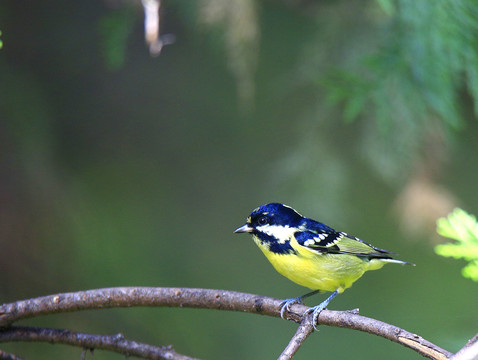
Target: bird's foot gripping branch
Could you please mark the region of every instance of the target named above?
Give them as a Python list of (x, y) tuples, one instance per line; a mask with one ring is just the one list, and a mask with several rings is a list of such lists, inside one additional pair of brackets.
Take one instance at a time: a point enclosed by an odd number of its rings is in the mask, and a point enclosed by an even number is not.
[[(172, 348), (156, 346), (130, 341), (121, 336), (115, 335), (110, 336), (79, 333), (70, 330), (41, 328), (35, 328), (24, 326), (20, 327), (13, 325), (18, 321), (53, 314), (87, 310), (137, 306), (146, 307), (185, 307), (246, 312), (280, 318), (282, 300), (257, 295), (223, 290), (185, 288), (119, 287), (58, 294), (18, 301), (0, 306), (0, 343), (30, 341), (67, 344), (85, 349), (102, 349), (149, 359), (193, 359), (175, 352)], [(448, 359), (453, 355), (417, 335), (389, 324), (348, 311), (337, 311), (323, 310), (319, 315), (319, 324), (357, 330), (377, 335), (405, 346), (431, 359)], [(299, 328), (281, 355), (280, 359), (290, 359), (313, 330), (311, 315), (303, 316), (309, 308), (300, 304), (291, 305), (291, 310), (285, 317), (300, 324)]]

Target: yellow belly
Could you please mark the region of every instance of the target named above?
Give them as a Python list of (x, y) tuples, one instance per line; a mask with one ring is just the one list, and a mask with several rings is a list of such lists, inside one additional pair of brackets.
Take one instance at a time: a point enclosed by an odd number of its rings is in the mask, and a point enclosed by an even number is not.
[(385, 265), (381, 260), (373, 260), (369, 261), (352, 255), (338, 254), (318, 254), (300, 246), (293, 246), (296, 250), (298, 254), (276, 254), (271, 252), (263, 245), (256, 241), (256, 243), (277, 271), (285, 277), (298, 284), (309, 288), (313, 290), (332, 291), (338, 290), (339, 294), (348, 288), (363, 275), (365, 271), (378, 269)]

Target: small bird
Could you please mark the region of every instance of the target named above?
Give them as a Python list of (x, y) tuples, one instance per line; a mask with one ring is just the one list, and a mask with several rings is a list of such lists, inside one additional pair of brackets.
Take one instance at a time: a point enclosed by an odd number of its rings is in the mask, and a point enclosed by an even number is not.
[(284, 318), (285, 310), (290, 311), (290, 305), (297, 303), (303, 304), (302, 300), (321, 291), (328, 291), (333, 292), (325, 301), (305, 312), (304, 315), (313, 312), (313, 323), (315, 328), (320, 313), (336, 295), (348, 288), (367, 271), (379, 269), (387, 262), (392, 263), (415, 265), (410, 263), (392, 258), (395, 253), (376, 247), (344, 232), (339, 232), (324, 224), (305, 217), (289, 206), (278, 203), (272, 203), (256, 208), (247, 219), (246, 224), (236, 229), (233, 233), (251, 233), (254, 241), (277, 271), (284, 276), (297, 284), (315, 290), (300, 297), (283, 300), (280, 317)]

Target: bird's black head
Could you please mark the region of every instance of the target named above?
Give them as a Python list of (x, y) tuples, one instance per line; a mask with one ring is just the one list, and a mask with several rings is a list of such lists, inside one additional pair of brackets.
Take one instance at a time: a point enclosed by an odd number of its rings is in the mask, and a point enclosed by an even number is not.
[(234, 231), (235, 233), (249, 232), (253, 233), (254, 232), (262, 231), (266, 228), (271, 227), (283, 228), (286, 227), (290, 228), (299, 226), (301, 221), (303, 218), (299, 213), (289, 206), (278, 203), (272, 203), (263, 205), (255, 209), (247, 219), (246, 224)]

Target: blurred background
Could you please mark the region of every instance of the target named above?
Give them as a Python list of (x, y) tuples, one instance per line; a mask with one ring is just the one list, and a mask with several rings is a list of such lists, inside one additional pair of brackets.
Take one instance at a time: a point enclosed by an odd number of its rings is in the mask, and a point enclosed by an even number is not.
[[(289, 204), (301, 213), (399, 254), (399, 258), (418, 264), (415, 268), (389, 265), (367, 275), (331, 303), (331, 310), (360, 308), (361, 314), (400, 326), (454, 352), (478, 331), (478, 284), (460, 276), (464, 262), (438, 257), (432, 248), (444, 240), (435, 235), (436, 219), (446, 215), (456, 206), (478, 215), (478, 121), (478, 6), (475, 1), (345, 0), (163, 0), (160, 9), (160, 40), (167, 44), (161, 49), (152, 32), (153, 46), (145, 44), (143, 1), (116, 0), (68, 2), (62, 1), (1, 1), (0, 5), (0, 216), (0, 295), (2, 303), (55, 293), (118, 286), (202, 287), (233, 290), (283, 298), (298, 296), (308, 291), (277, 274), (248, 236), (232, 234), (255, 207), (271, 201)], [(58, 315), (20, 322), (29, 325), (58, 327), (97, 334), (123, 333), (128, 339), (159, 345), (172, 344), (177, 352), (205, 359), (275, 359), (298, 327), (290, 322), (255, 315), (204, 310), (159, 308), (129, 308)], [(294, 358), (342, 359), (356, 358), (420, 359), (414, 352), (373, 335), (321, 326)], [(2, 349), (27, 359), (79, 358), (81, 349), (59, 345), (21, 343), (0, 345)], [(95, 350), (94, 359), (117, 359), (121, 356)], [(307, 300), (309, 306), (325, 299), (323, 295)]]

